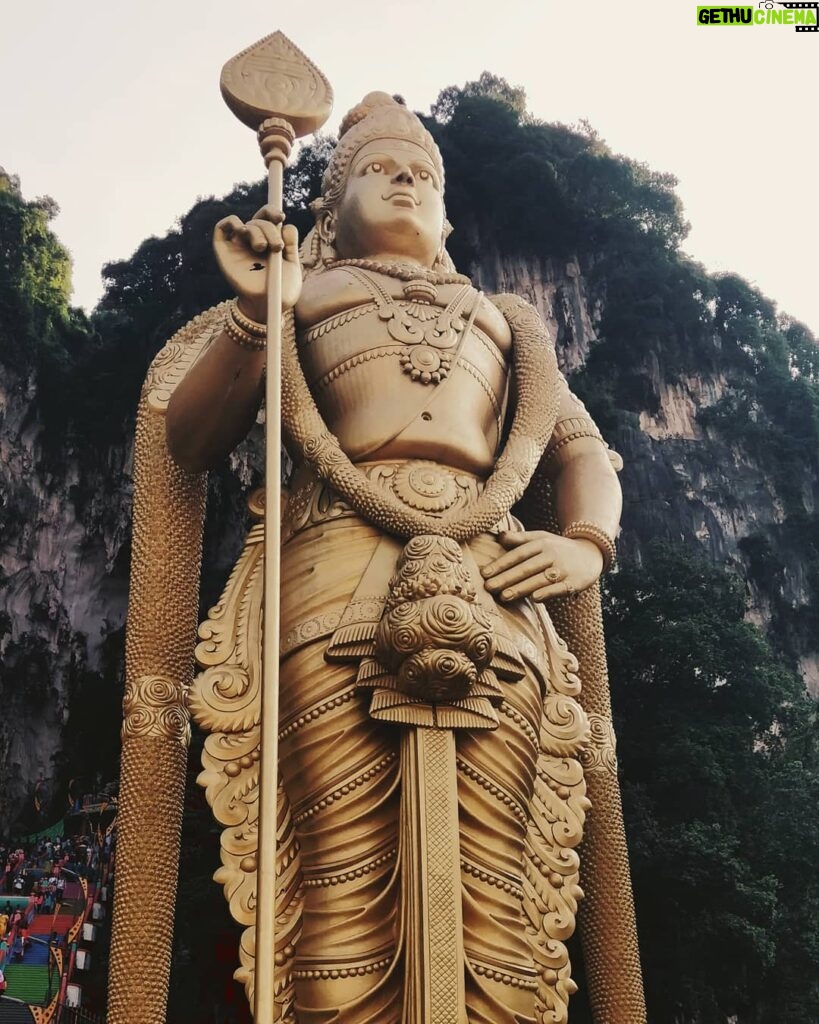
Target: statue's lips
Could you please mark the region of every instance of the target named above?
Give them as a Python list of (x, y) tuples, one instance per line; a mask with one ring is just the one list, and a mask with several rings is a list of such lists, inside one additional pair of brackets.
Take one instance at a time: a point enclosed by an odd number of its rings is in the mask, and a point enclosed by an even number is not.
[(411, 207), (420, 206), (420, 201), (416, 198), (414, 194), (404, 191), (395, 191), (381, 196), (386, 201), (395, 200), (397, 205)]

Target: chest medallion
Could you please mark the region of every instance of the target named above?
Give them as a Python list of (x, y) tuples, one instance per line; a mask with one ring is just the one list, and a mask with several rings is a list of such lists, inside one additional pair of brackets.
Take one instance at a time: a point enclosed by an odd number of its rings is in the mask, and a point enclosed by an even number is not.
[(421, 279), (409, 281), (403, 288), (405, 300), (395, 300), (371, 277), (351, 268), (345, 268), (363, 283), (375, 300), (378, 308), (378, 317), (384, 323), (390, 337), (403, 346), (399, 354), (402, 371), (416, 381), (424, 385), (437, 385), (449, 375), (453, 361), (467, 328), (461, 312), (469, 296), (477, 294), (469, 284), (459, 290), (444, 310), (434, 304), (438, 291), (432, 283)]

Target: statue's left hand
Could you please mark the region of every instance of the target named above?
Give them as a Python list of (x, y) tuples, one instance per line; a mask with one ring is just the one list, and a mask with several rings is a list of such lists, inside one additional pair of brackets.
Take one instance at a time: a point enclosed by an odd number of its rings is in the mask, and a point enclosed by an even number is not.
[(506, 602), (526, 597), (539, 601), (575, 594), (585, 590), (599, 578), (603, 567), (603, 554), (593, 542), (582, 539), (572, 539), (544, 531), (502, 532), (498, 539), (508, 551), (482, 568), (486, 589)]

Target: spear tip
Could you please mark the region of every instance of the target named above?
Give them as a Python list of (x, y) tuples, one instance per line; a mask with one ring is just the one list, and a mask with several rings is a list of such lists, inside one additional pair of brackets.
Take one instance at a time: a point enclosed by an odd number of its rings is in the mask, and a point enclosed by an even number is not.
[(222, 69), (220, 87), (225, 102), (238, 119), (255, 131), (269, 118), (280, 118), (290, 123), (297, 138), (315, 132), (326, 122), (332, 109), (333, 97), (332, 88), (323, 74), (287, 36), (277, 30), (229, 59)]

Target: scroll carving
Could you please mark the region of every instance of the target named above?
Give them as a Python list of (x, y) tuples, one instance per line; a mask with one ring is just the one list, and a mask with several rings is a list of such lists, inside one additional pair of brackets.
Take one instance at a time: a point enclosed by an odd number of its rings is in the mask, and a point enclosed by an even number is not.
[(182, 688), (174, 680), (158, 675), (148, 675), (126, 681), (123, 710), (124, 714), (122, 729), (123, 740), (136, 737), (162, 737), (179, 741), (185, 748), (190, 739), (189, 716), (184, 704), (184, 694)]
[(581, 761), (587, 773), (600, 772), (607, 773), (617, 777), (616, 740), (613, 725), (609, 717), (599, 714), (589, 714), (590, 731), (589, 742), (581, 756)]

